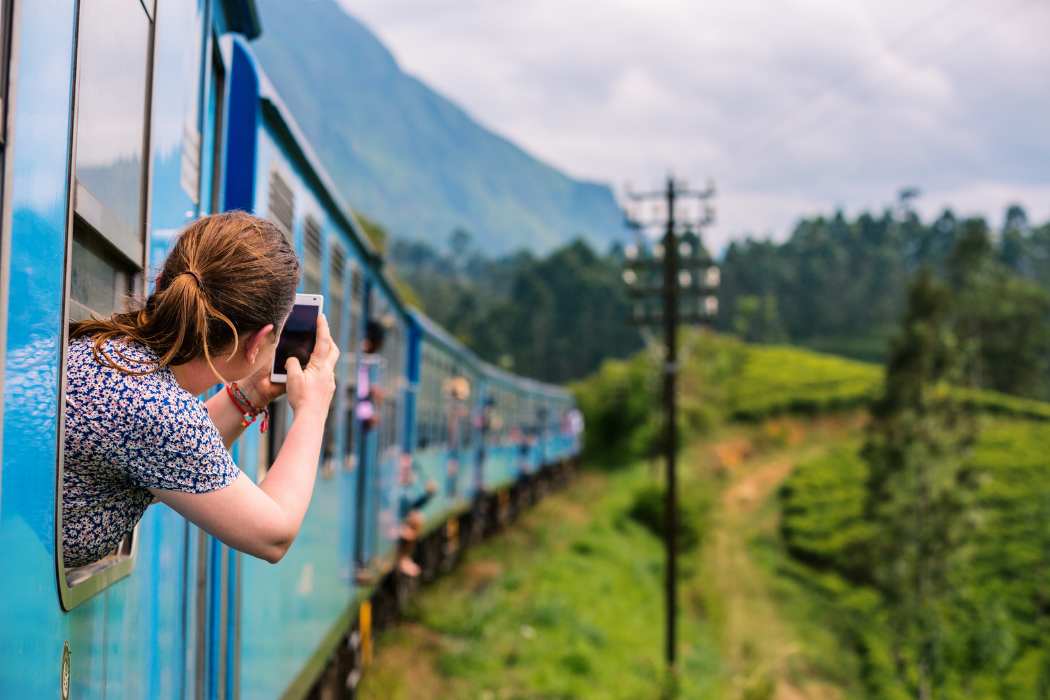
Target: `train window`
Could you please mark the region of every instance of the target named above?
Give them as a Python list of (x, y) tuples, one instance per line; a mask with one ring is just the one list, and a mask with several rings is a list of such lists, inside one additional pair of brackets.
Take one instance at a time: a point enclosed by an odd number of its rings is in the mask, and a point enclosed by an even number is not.
[(303, 227), (303, 260), (304, 266), (303, 283), (303, 293), (310, 294), (321, 294), (322, 239), (320, 226), (314, 217), (307, 215), (304, 220)]
[(269, 199), (269, 218), (285, 235), (288, 239), (292, 241), (294, 205), (294, 196), (292, 190), (276, 169), (271, 172)]
[[(149, 147), (147, 114), (151, 91), (152, 2), (136, 0), (80, 0), (78, 13), (75, 109), (75, 144), (71, 189), (67, 292), (69, 321), (91, 316), (104, 317), (121, 310), (127, 294), (139, 291), (145, 251), (147, 162), (143, 155)], [(65, 568), (62, 544), (62, 527), (56, 528), (56, 552), (61, 604), (67, 611), (132, 571), (136, 537), (131, 533), (112, 553), (87, 566)], [(57, 516), (61, 523), (63, 474), (60, 461), (57, 477)]]

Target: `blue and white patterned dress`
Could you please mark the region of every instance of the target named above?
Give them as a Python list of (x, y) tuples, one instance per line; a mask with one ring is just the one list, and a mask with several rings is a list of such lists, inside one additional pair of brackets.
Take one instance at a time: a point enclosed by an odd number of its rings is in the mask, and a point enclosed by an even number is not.
[[(140, 519), (154, 498), (148, 487), (199, 493), (216, 490), (232, 484), (240, 473), (214, 425), (203, 402), (181, 388), (168, 367), (143, 376), (126, 375), (96, 362), (92, 352), (93, 339), (80, 338), (70, 341), (66, 385), (63, 479), (63, 545), (65, 566), (84, 566), (112, 553)], [(155, 367), (159, 358), (153, 350), (135, 341), (106, 341), (105, 352), (119, 365), (135, 372)], [(127, 357), (152, 363), (143, 365), (121, 359), (118, 351)]]

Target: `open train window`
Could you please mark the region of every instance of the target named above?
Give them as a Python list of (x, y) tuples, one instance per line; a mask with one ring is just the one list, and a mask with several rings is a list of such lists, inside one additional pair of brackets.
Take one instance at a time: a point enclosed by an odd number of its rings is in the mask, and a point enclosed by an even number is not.
[[(102, 318), (122, 310), (128, 294), (140, 292), (145, 259), (149, 137), (149, 109), (152, 80), (153, 0), (79, 0), (78, 14), (75, 88), (73, 106), (74, 133), (71, 168), (66, 277), (67, 321), (93, 316)], [(60, 437), (56, 494), (56, 557), (61, 604), (67, 611), (115, 581), (131, 573), (135, 556), (135, 534), (129, 535), (112, 553), (86, 566), (66, 567), (62, 548), (63, 438)], [(64, 436), (64, 415), (60, 429), (59, 435)]]

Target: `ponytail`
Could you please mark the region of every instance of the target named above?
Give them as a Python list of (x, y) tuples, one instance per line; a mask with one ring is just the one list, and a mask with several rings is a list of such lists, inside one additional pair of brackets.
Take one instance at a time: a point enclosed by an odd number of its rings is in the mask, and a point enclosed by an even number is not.
[[(92, 337), (94, 358), (100, 363), (128, 375), (144, 375), (170, 365), (179, 365), (203, 357), (221, 381), (225, 382), (212, 363), (213, 352), (228, 352), (231, 359), (237, 351), (241, 334), (254, 332), (272, 323), (277, 328), (292, 308), (302, 269), (295, 253), (282, 232), (267, 221), (241, 211), (207, 216), (187, 226), (176, 242), (157, 277), (154, 290), (138, 308), (103, 319), (92, 319), (71, 323), (70, 338)], [(150, 347), (160, 357), (157, 366), (137, 372), (118, 365), (103, 347), (107, 341), (128, 338)], [(114, 351), (124, 361), (139, 364), (149, 363), (125, 356), (117, 346)]]

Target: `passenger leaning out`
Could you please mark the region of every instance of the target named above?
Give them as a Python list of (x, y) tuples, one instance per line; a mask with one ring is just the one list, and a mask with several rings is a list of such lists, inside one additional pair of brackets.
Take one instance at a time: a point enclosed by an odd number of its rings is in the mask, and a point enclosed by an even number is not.
[[(63, 479), (63, 548), (66, 567), (89, 565), (114, 551), (155, 498), (232, 548), (271, 562), (281, 559), (297, 535), (311, 498), (329, 404), (335, 388), (334, 369), (339, 353), (323, 316), (319, 320), (316, 346), (305, 368), (294, 357), (286, 362), (287, 384), (272, 384), (269, 379), (276, 343), (293, 305), (301, 271), (296, 255), (281, 231), (264, 220), (239, 211), (205, 217), (189, 225), (178, 237), (157, 278), (153, 293), (136, 309), (104, 319), (71, 323), (67, 371)], [(295, 417), (276, 459), (258, 486), (238, 470), (228, 450), (272, 400), (286, 392)], [(196, 398), (220, 382), (226, 386), (205, 403)]]

